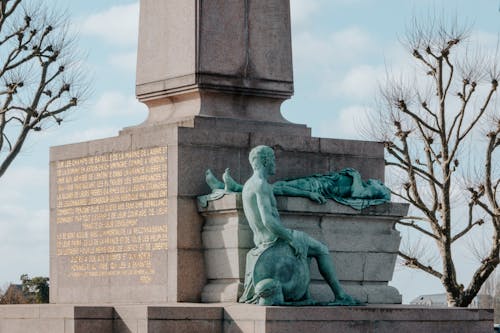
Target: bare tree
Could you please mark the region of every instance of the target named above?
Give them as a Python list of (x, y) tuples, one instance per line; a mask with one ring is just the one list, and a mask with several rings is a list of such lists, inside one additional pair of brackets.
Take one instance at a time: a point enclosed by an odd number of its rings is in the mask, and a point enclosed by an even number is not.
[(495, 273), (492, 273), (482, 286), (478, 294), (480, 298), (479, 303), (479, 308), (495, 308), (495, 300), (496, 290), (497, 278)]
[(61, 124), (64, 113), (78, 105), (86, 89), (86, 82), (83, 78), (77, 62), (73, 58), (75, 54), (74, 40), (69, 32), (69, 26), (64, 16), (46, 7), (40, 1), (30, 0), (0, 0), (0, 177), (4, 174), (21, 150), (31, 132), (41, 131), (53, 124)]
[[(435, 265), (428, 263), (418, 255), (419, 251), (410, 252), (401, 250), (399, 254), (406, 266), (419, 269), (439, 279), (446, 290), (448, 305), (464, 307), (469, 305), (499, 263), (500, 212), (497, 192), (500, 181), (497, 165), (498, 153), (497, 149), (500, 144), (500, 116), (496, 99), (499, 78), (498, 54), (484, 56), (477, 52), (470, 52), (468, 28), (459, 28), (457, 24), (447, 24), (441, 20), (421, 22), (415, 20), (404, 41), (416, 63), (415, 76), (412, 80), (396, 79), (391, 74), (381, 88), (379, 112), (371, 119), (371, 133), (380, 141), (384, 142), (386, 150), (386, 166), (400, 177), (400, 185), (394, 188), (393, 194), (411, 205), (416, 213), (400, 221), (400, 225), (414, 230), (435, 243), (439, 256), (439, 263)], [(481, 226), (486, 228), (491, 235), (486, 253), (482, 258), (468, 285), (461, 284), (457, 277), (453, 248), (459, 240)], [(463, 186), (463, 175), (468, 161), (474, 161), (478, 176), (475, 182), (469, 181), (467, 186)], [(454, 204), (454, 196), (461, 191), (466, 194), (466, 205)]]
[[(498, 282), (497, 273), (498, 269), (496, 269), (488, 278), (483, 284), (478, 294), (479, 298), (478, 303), (478, 307), (483, 308), (495, 308), (495, 299), (497, 292), (497, 286)], [(475, 234), (474, 237), (469, 237), (467, 246), (473, 259), (480, 264), (488, 254), (489, 249), (487, 247), (489, 244), (488, 235), (486, 235), (486, 232), (482, 232), (480, 236)]]

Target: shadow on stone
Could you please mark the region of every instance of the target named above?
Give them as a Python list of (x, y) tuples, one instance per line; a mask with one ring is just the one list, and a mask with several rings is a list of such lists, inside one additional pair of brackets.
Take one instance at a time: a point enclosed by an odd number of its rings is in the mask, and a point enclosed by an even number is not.
[(77, 306), (74, 309), (74, 333), (85, 333), (89, 332), (98, 333), (104, 333), (115, 332), (113, 327), (114, 325), (114, 307), (109, 307)]
[(133, 331), (128, 327), (126, 322), (114, 308), (113, 311), (113, 333), (132, 333)]

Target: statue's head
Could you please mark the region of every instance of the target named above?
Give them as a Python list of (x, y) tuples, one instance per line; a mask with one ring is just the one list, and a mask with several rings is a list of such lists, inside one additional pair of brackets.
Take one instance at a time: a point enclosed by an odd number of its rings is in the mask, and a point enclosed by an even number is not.
[(390, 189), (385, 186), (380, 180), (374, 179), (370, 179), (366, 182), (367, 186), (367, 190), (369, 190), (369, 197), (372, 198), (376, 198), (390, 200), (391, 194)]
[(267, 146), (263, 145), (255, 146), (251, 151), (249, 155), (249, 160), (253, 170), (264, 170), (270, 175), (275, 175), (275, 158), (273, 149)]

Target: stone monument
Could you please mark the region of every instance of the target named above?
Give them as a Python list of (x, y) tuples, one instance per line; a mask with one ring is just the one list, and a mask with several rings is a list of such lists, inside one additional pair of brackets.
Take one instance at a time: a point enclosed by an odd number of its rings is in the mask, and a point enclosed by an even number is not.
[(281, 177), (294, 177), (346, 167), (354, 167), (370, 178), (383, 178), (383, 146), (378, 143), (313, 138), (306, 126), (293, 124), (285, 120), (280, 113), (280, 104), (293, 94), (293, 83), (289, 0), (251, 1), (225, 1), (141, 0), (141, 9), (137, 73), (137, 97), (149, 107), (149, 117), (143, 124), (122, 130), (118, 137), (51, 148), (51, 303), (199, 302), (208, 277), (202, 240), (203, 217), (198, 214), (195, 197), (209, 191), (201, 176), (208, 165), (217, 173), (227, 167), (236, 171), (235, 178), (241, 182), (249, 176), (251, 170), (246, 160), (251, 147), (264, 143), (276, 149)]
[[(0, 307), (0, 331), (12, 333), (27, 332), (53, 333), (158, 332), (252, 332), (259, 333), (303, 331), (328, 332), (338, 330), (352, 332), (441, 332), (445, 329), (490, 333), (493, 315), (489, 310), (442, 309), (438, 310), (403, 308), (394, 305), (347, 308), (326, 307), (314, 308), (261, 307), (234, 303), (202, 304), (198, 302), (235, 300), (241, 290), (247, 249), (253, 246), (241, 207), (241, 197), (234, 193), (198, 209), (196, 197), (211, 191), (201, 176), (208, 167), (220, 175), (226, 167), (232, 169), (235, 180), (242, 184), (252, 173), (247, 158), (252, 147), (266, 144), (274, 149), (281, 178), (294, 178), (353, 167), (367, 178), (384, 179), (383, 147), (381, 143), (318, 138), (312, 137), (308, 127), (287, 122), (280, 113), (280, 104), (293, 95), (293, 83), (289, 0), (141, 0), (136, 90), (138, 99), (149, 107), (149, 116), (143, 124), (123, 129), (116, 137), (51, 148), (50, 158), (50, 305)], [(346, 291), (369, 302), (399, 303), (400, 294), (386, 284), (392, 277), (392, 263), (396, 257), (399, 236), (393, 223), (407, 211), (405, 206), (392, 204), (370, 207), (360, 211), (334, 202), (313, 206), (306, 198), (280, 197), (277, 203), (284, 225), (290, 228), (306, 230), (317, 239), (323, 237), (338, 266), (347, 268), (339, 273), (339, 279)], [(363, 236), (367, 229), (377, 237), (361, 248), (352, 240)], [(312, 270), (312, 294), (322, 294), (325, 286), (318, 282), (318, 272)]]

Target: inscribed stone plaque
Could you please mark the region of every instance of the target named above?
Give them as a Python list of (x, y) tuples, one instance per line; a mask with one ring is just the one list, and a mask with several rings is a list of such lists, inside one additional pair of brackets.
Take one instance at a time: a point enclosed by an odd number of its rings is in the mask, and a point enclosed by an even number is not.
[(167, 212), (167, 179), (166, 146), (132, 151), (107, 153), (100, 155), (57, 161), (55, 166), (56, 182), (56, 208), (55, 213), (56, 233), (56, 252), (57, 260), (64, 263), (59, 269), (59, 278), (76, 282), (81, 278), (126, 277), (136, 279), (138, 283), (147, 284), (151, 282), (155, 273), (153, 259), (158, 251), (167, 251), (167, 226), (165, 220), (157, 217), (165, 216)]

